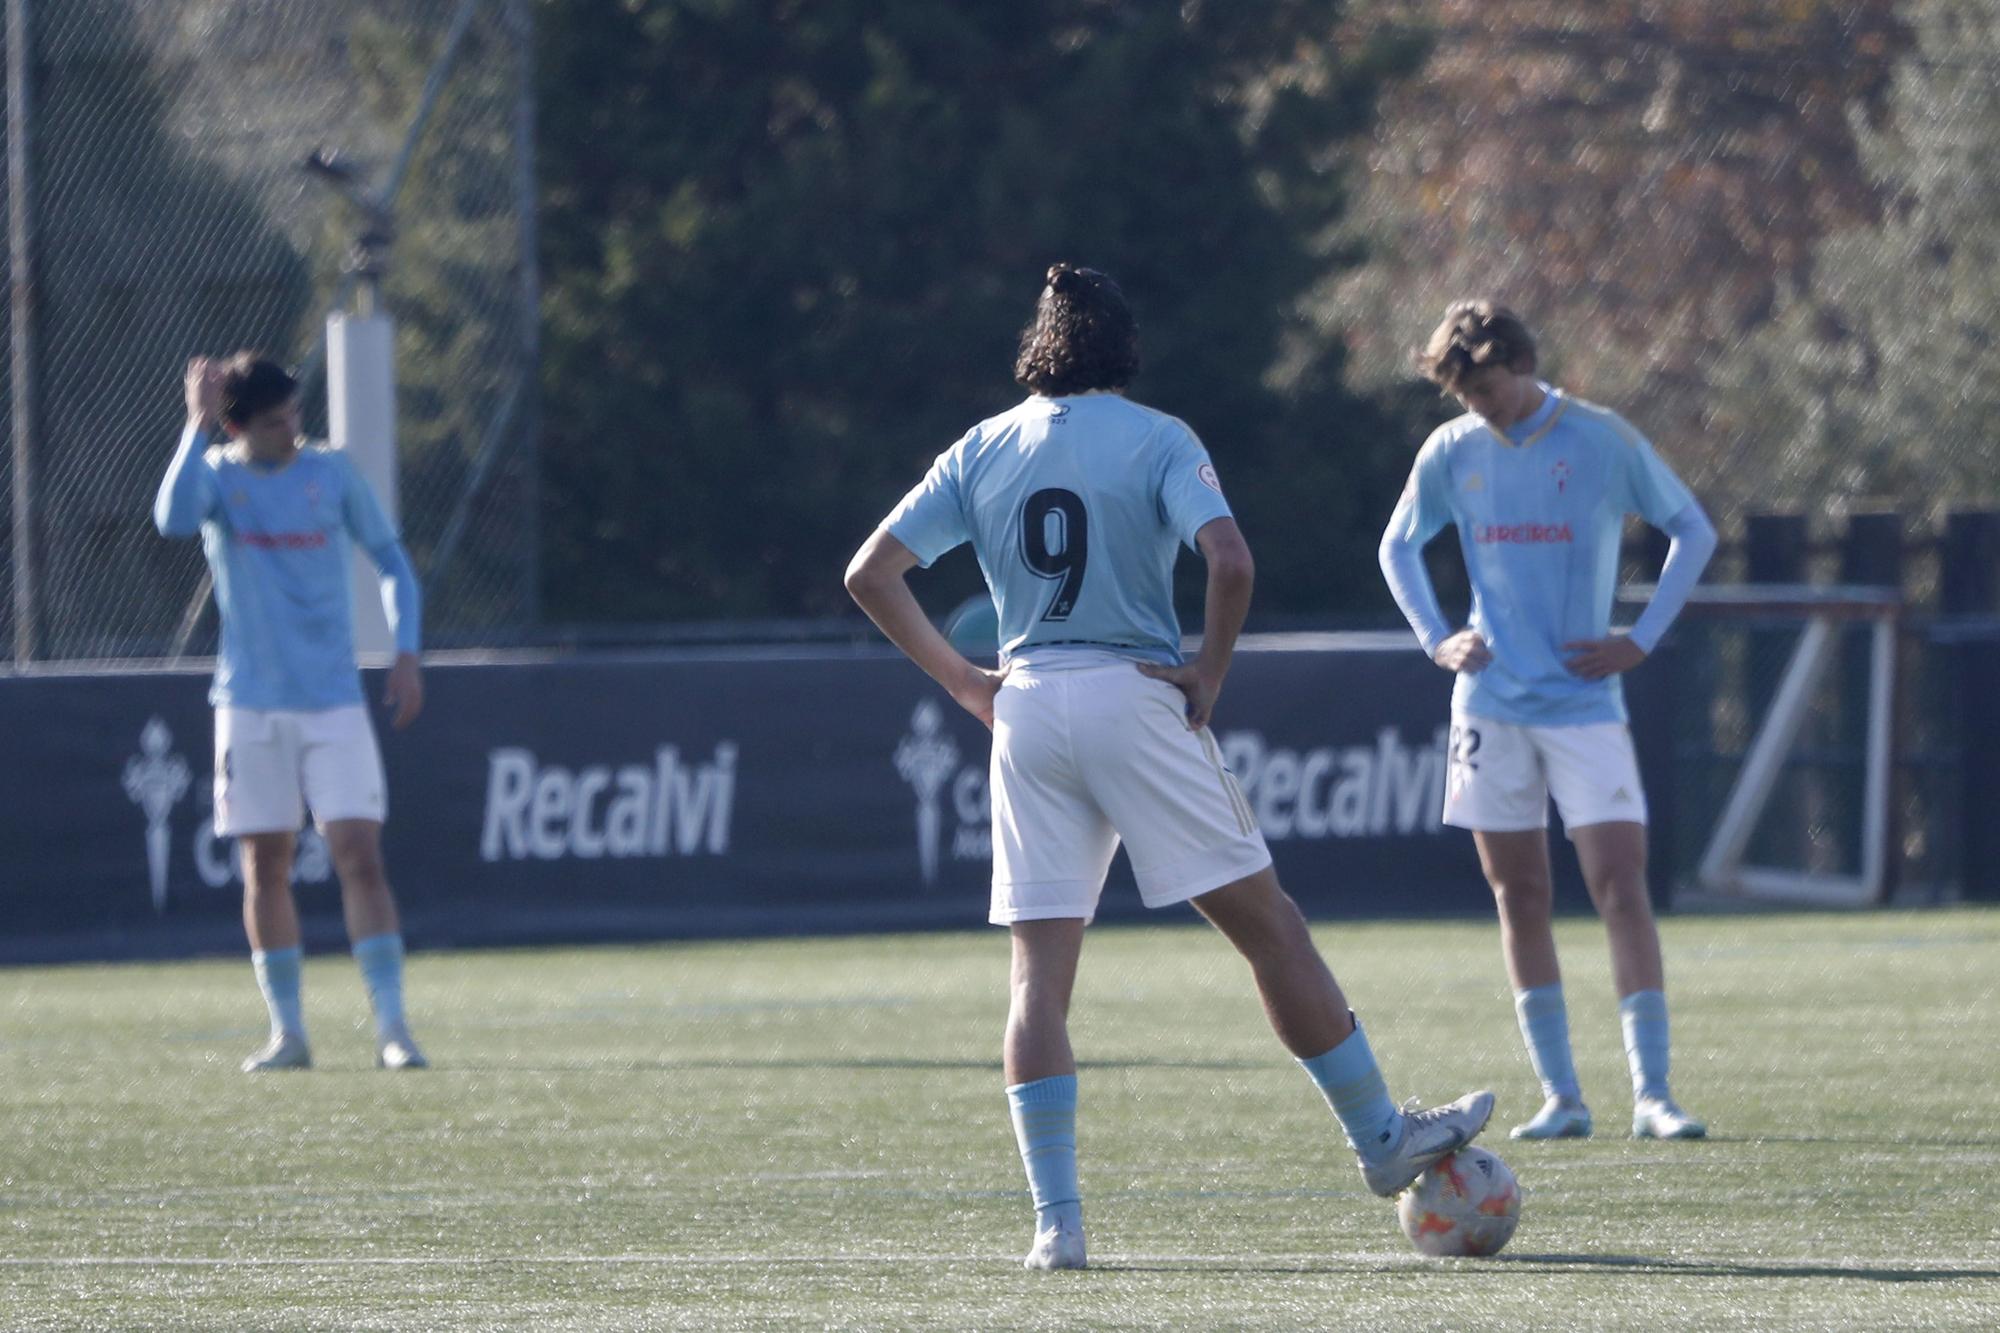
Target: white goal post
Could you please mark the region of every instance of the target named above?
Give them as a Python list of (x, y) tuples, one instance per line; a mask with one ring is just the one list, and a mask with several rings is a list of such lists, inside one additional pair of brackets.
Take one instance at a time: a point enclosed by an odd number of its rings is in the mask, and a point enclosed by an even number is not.
[[(1740, 768), (1695, 869), (1695, 888), (1717, 897), (1823, 906), (1867, 906), (1883, 901), (1888, 888), (1893, 818), (1898, 639), (1903, 606), (1898, 590), (1880, 587), (1837, 585), (1726, 585), (1698, 588), (1690, 598), (1683, 619), (1733, 618), (1783, 621), (1801, 628), (1768, 709), (1757, 724)], [(1853, 873), (1748, 864), (1746, 858), (1752, 836), (1771, 801), (1827, 669), (1840, 649), (1842, 629), (1858, 622), (1868, 627), (1865, 751), (1858, 860)], [(1625, 600), (1644, 601), (1651, 588), (1625, 589)]]

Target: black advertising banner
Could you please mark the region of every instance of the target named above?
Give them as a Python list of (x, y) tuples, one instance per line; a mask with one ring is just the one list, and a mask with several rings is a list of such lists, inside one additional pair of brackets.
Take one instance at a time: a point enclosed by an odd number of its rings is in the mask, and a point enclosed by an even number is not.
[[(414, 945), (460, 944), (971, 925), (984, 921), (990, 861), (987, 794), (988, 733), (906, 662), (884, 650), (798, 650), (432, 664), (426, 713), (407, 733), (389, 733), (377, 717), (389, 779), (388, 865)], [(164, 672), (0, 677), (0, 907), (7, 923), (0, 960), (156, 955), (240, 947), (240, 887), (231, 846), (211, 833), (212, 722), (202, 673)], [(1315, 915), (1390, 916), (1491, 910), (1468, 835), (1439, 827), (1449, 681), (1397, 636), (1295, 636), (1239, 654), (1214, 730), (1264, 829), (1286, 887)], [(338, 891), (324, 847), (309, 829), (300, 837), (296, 890), (314, 944), (339, 939)], [(1121, 861), (1105, 894), (1103, 917), (1140, 913)], [(1560, 890), (1569, 907), (1583, 903), (1571, 877)]]

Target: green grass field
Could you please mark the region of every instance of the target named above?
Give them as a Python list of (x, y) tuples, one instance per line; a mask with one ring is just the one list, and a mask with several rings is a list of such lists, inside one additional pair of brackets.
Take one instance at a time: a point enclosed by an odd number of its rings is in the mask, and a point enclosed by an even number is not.
[(244, 961), (1, 971), (0, 1328), (35, 1328), (1249, 1327), (1989, 1329), (2000, 1325), (1999, 911), (1916, 914), (1684, 917), (1665, 922), (1681, 1099), (1712, 1124), (1708, 1143), (1640, 1143), (1623, 1138), (1627, 1085), (1603, 948), (1594, 922), (1562, 926), (1579, 1066), (1602, 1131), (1592, 1142), (1511, 1145), (1504, 1129), (1537, 1105), (1489, 923), (1323, 925), (1319, 938), (1367, 1022), (1395, 1094), (1440, 1100), (1484, 1084), (1501, 1094), (1488, 1142), (1514, 1166), (1527, 1192), (1520, 1232), (1499, 1259), (1425, 1261), (1406, 1246), (1388, 1204), (1364, 1193), (1325, 1104), (1269, 1036), (1244, 971), (1217, 936), (1183, 925), (1098, 930), (1087, 943), (1073, 1027), (1082, 1068), (1080, 1137), (1093, 1269), (1046, 1276), (1019, 1270), (1031, 1219), (1000, 1092), (1003, 933), (414, 956), (411, 1013), (437, 1068), (398, 1076), (373, 1071), (358, 978), (345, 957), (312, 958), (305, 977), (318, 1069), (248, 1078), (234, 1064), (262, 1036), (262, 1011)]

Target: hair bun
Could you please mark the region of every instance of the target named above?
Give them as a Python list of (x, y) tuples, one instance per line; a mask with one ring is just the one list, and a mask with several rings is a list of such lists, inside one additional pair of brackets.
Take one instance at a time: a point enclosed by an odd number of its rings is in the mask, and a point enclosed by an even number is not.
[(1060, 263), (1049, 267), (1046, 279), (1049, 288), (1059, 294), (1073, 294), (1084, 285), (1080, 276), (1070, 264)]

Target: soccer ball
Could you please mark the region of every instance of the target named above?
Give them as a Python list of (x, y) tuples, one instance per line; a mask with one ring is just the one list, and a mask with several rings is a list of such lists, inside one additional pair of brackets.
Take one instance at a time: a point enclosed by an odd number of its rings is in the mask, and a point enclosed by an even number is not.
[(1398, 1215), (1404, 1231), (1418, 1251), (1431, 1256), (1483, 1256), (1497, 1253), (1513, 1235), (1519, 1220), (1521, 1192), (1513, 1172), (1494, 1154), (1480, 1147), (1466, 1147), (1432, 1165), (1398, 1200)]

